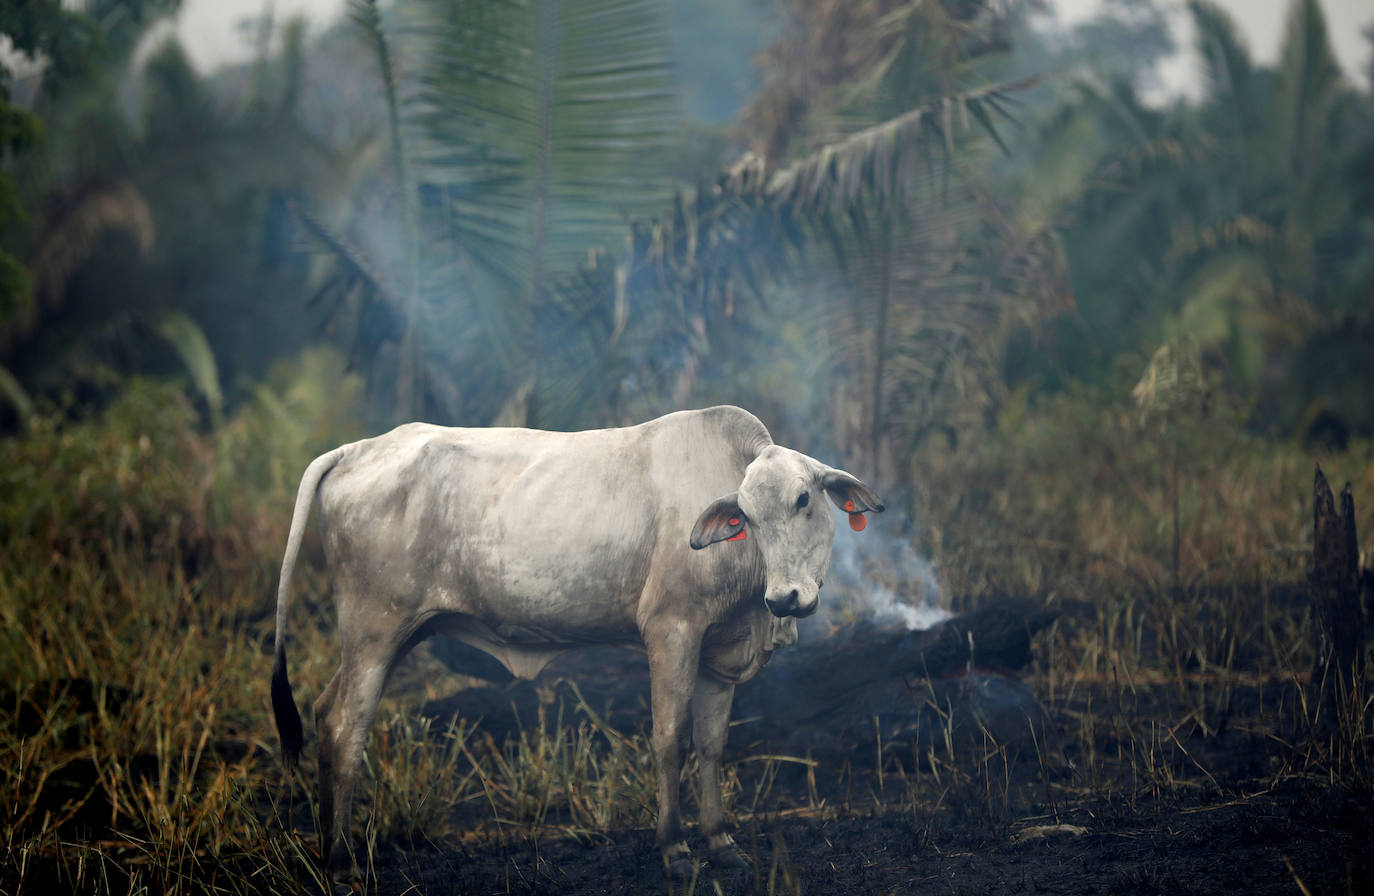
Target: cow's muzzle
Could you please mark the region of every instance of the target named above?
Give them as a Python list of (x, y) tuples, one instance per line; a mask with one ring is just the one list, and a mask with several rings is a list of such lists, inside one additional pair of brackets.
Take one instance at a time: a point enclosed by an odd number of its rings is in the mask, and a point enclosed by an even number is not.
[(804, 601), (798, 588), (791, 588), (777, 595), (772, 595), (765, 597), (765, 602), (772, 614), (777, 617), (782, 618), (790, 617), (805, 618), (815, 613), (819, 605), (818, 595), (812, 594)]

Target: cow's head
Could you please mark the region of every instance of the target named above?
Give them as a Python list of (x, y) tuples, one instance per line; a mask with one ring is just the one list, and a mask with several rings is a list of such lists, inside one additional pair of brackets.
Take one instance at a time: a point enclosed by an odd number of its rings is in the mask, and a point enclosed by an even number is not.
[(881, 500), (861, 481), (847, 472), (829, 467), (799, 452), (774, 445), (765, 448), (748, 467), (738, 492), (716, 499), (699, 517), (691, 533), (690, 546), (697, 551), (715, 543), (751, 538), (756, 542), (765, 566), (765, 603), (776, 617), (806, 617), (817, 611), (819, 590), (829, 563), (834, 539), (834, 522), (821, 500), (823, 493), (839, 508), (849, 512), (852, 527), (861, 530), (864, 512), (885, 510)]

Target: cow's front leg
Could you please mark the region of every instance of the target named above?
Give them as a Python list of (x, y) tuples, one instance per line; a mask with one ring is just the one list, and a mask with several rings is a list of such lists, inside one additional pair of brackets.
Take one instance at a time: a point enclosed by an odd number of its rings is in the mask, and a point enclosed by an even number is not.
[(721, 769), (724, 748), (727, 737), (734, 685), (724, 683), (703, 671), (698, 674), (692, 702), (693, 740), (700, 764), (700, 822), (703, 835), (707, 837), (711, 863), (721, 869), (745, 869), (748, 863), (728, 832), (723, 807)]
[(697, 675), (700, 641), (684, 623), (676, 621), (646, 634), (650, 666), (653, 733), (652, 741), (656, 762), (659, 810), (657, 829), (657, 842), (670, 874), (675, 877), (690, 877), (694, 871), (691, 856), (683, 835), (680, 808), (680, 786), (682, 751), (686, 738), (689, 706)]

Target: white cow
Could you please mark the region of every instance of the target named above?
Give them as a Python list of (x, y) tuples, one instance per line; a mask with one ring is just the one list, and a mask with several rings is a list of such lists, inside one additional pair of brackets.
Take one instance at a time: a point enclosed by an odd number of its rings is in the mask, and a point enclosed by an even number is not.
[(675, 413), (634, 427), (567, 433), (514, 429), (458, 429), (416, 423), (335, 449), (310, 463), (300, 485), (279, 581), (272, 699), (287, 762), (298, 759), (304, 735), (286, 672), (285, 643), (290, 581), (312, 504), (318, 500), (326, 558), (336, 596), (341, 665), (313, 707), (320, 741), (320, 815), (327, 868), (341, 878), (357, 874), (349, 832), (353, 791), (368, 733), (387, 677), (408, 649), (441, 631), (490, 653), (518, 677), (532, 678), (555, 656), (578, 645), (638, 645), (648, 653), (659, 804), (657, 840), (671, 874), (692, 872), (678, 807), (681, 751), (690, 727), (702, 774), (700, 820), (713, 864), (727, 867), (745, 864), (725, 825), (719, 773), (734, 687), (754, 676), (775, 649), (796, 640), (795, 618), (813, 614), (834, 541), (834, 524), (820, 499), (823, 491), (861, 530), (864, 512), (884, 510), (881, 500), (856, 477), (774, 443), (765, 427), (747, 411), (727, 406)]

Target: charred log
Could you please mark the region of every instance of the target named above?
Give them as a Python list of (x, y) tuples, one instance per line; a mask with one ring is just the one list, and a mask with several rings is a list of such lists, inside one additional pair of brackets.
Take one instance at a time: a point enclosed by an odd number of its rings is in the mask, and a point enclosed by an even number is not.
[[(893, 630), (862, 621), (830, 635), (780, 651), (757, 678), (737, 689), (731, 739), (736, 746), (765, 744), (796, 751), (858, 741), (941, 746), (952, 737), (965, 740), (989, 737), (1001, 743), (1014, 743), (1033, 734), (1044, 719), (1031, 691), (1011, 674), (1031, 663), (1031, 638), (1057, 615), (1025, 600), (1002, 598), (925, 631)], [(455, 671), (493, 682), (426, 705), (425, 713), (443, 718), (458, 715), (480, 720), (483, 731), (497, 739), (557, 720), (556, 695), (564, 697), (563, 706), (580, 699), (611, 727), (625, 731), (648, 725), (648, 666), (643, 654), (629, 649), (601, 648), (570, 652), (552, 663), (536, 682), (515, 682), (505, 669), (477, 650), (443, 638), (430, 642), (433, 654)]]
[(781, 724), (799, 724), (846, 706), (868, 686), (880, 683), (939, 679), (971, 672), (976, 669), (1012, 672), (1031, 663), (1031, 637), (1055, 618), (1055, 613), (1034, 607), (1029, 601), (1005, 598), (926, 630), (894, 631), (860, 623), (835, 636), (811, 643), (801, 643), (777, 654), (764, 674), (736, 692), (737, 715), (757, 713)]

